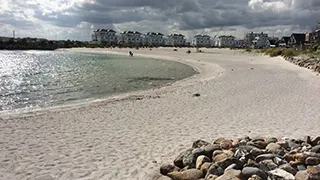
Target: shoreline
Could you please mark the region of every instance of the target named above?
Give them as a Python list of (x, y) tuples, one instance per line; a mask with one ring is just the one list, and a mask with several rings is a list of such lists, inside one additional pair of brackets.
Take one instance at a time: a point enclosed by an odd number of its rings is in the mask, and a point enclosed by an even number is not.
[[(47, 111), (43, 113), (30, 113), (25, 116), (9, 117), (0, 121), (0, 136), (2, 137), (0, 151), (4, 154), (0, 158), (0, 176), (7, 180), (22, 179), (100, 179), (131, 180), (152, 179), (159, 176), (159, 169), (162, 164), (169, 163), (193, 142), (200, 139), (210, 142), (219, 137), (232, 138), (242, 137), (246, 135), (252, 137), (265, 136), (299, 138), (305, 135), (319, 136), (320, 103), (316, 97), (320, 97), (320, 78), (309, 70), (297, 66), (280, 58), (272, 58), (260, 55), (243, 53), (239, 51), (212, 49), (204, 49), (204, 53), (195, 53), (193, 48), (178, 49), (178, 53), (167, 47), (158, 49), (133, 51), (135, 55), (162, 56), (197, 64), (200, 73), (186, 79), (177, 82), (173, 85), (146, 92), (142, 92), (123, 100), (108, 102), (103, 101), (85, 105), (75, 108)], [(110, 50), (126, 54), (128, 49), (114, 49)], [(186, 49), (192, 49), (192, 54), (186, 54)], [(197, 97), (192, 95), (199, 92)]]
[[(136, 100), (137, 97), (138, 99), (145, 98), (152, 98), (152, 96), (157, 97), (157, 95), (151, 95), (154, 93), (160, 94), (165, 93), (166, 88), (177, 86), (181, 86), (181, 83), (188, 82), (197, 78), (199, 78), (194, 76), (200, 76), (202, 70), (203, 72), (203, 68), (200, 68), (201, 63), (191, 59), (186, 61), (169, 57), (163, 56), (156, 56), (139, 54), (135, 54), (135, 56), (146, 58), (177, 62), (188, 66), (192, 68), (195, 72), (195, 74), (191, 76), (184, 79), (179, 80), (169, 84), (165, 84), (160, 86), (148, 89), (119, 93), (118, 93), (100, 98), (90, 98), (90, 100), (86, 99), (75, 102), (58, 105), (47, 107), (32, 108), (12, 110), (0, 112), (0, 119), (6, 119), (22, 117), (27, 117), (31, 116), (44, 114), (49, 112), (62, 111), (67, 111), (76, 108), (80, 108), (86, 106), (93, 106), (95, 105), (111, 103), (119, 101)], [(53, 51), (81, 52), (82, 53), (105, 54), (110, 54), (115, 55), (126, 56), (128, 53), (113, 51), (105, 51), (105, 48), (97, 48), (93, 49), (89, 48), (70, 48), (66, 49), (57, 49)], [(221, 73), (224, 70), (220, 69)], [(85, 102), (79, 102), (83, 100)], [(122, 49), (127, 49), (126, 47)]]

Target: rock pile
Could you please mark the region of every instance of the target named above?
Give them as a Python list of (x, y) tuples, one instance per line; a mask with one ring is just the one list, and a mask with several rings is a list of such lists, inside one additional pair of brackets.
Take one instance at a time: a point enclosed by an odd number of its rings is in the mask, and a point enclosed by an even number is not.
[(301, 67), (307, 68), (315, 71), (316, 72), (320, 73), (320, 58), (313, 57), (301, 56), (299, 57), (284, 57), (285, 59), (286, 60), (300, 66)]
[(218, 138), (212, 143), (201, 140), (195, 141), (190, 149), (183, 152), (174, 160), (173, 164), (165, 164), (160, 167), (160, 173), (169, 179), (176, 180), (264, 180), (320, 180), (320, 136), (312, 138), (308, 136), (303, 139), (291, 139), (285, 138), (281, 139), (273, 138), (264, 138), (258, 137), (254, 138), (246, 137), (238, 139), (232, 139)]

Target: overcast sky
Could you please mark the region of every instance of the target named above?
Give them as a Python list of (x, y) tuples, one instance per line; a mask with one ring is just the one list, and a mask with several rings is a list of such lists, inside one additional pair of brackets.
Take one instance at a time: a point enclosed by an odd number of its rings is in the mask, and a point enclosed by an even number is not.
[(16, 36), (23, 37), (42, 37), (50, 39), (69, 39), (90, 40), (90, 35), (94, 29), (101, 28), (111, 28), (117, 31), (134, 30), (144, 33), (151, 31), (166, 33), (180, 33), (184, 34), (188, 37), (192, 37), (195, 33), (207, 34), (214, 36), (221, 26), (225, 26), (219, 35), (233, 35), (239, 38), (243, 37), (244, 33), (252, 31), (260, 32), (263, 31), (270, 35), (279, 36), (288, 35), (294, 32), (302, 32), (309, 31), (315, 27), (320, 18), (320, 0), (1, 0), (0, 9), (0, 36), (12, 36), (12, 31), (16, 30)]

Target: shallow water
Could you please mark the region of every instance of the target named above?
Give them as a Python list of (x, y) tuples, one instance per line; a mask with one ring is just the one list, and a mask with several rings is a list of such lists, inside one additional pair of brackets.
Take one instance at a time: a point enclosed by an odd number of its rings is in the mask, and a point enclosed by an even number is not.
[(79, 53), (56, 51), (0, 51), (0, 111), (15, 110), (19, 109), (47, 107), (100, 98), (124, 92), (147, 89), (163, 85), (186, 78), (194, 74), (196, 72), (190, 67), (181, 63), (152, 59), (112, 55)]

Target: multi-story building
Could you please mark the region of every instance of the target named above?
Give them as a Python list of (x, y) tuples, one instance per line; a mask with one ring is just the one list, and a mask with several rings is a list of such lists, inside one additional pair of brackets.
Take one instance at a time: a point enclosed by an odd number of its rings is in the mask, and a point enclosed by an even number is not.
[(164, 37), (163, 39), (164, 35), (160, 33), (150, 32), (149, 32), (144, 35), (143, 44), (147, 46), (161, 46), (165, 44), (165, 40)]
[(270, 46), (270, 42), (268, 38), (269, 37), (261, 36), (259, 37), (255, 37), (251, 44), (252, 48), (269, 48)]
[(220, 47), (234, 47), (235, 43), (235, 37), (233, 36), (228, 36), (222, 35), (224, 36), (219, 36), (216, 42), (215, 41), (215, 46)]
[(118, 39), (118, 43), (122, 45), (124, 45), (141, 46), (143, 43), (143, 38), (141, 33), (136, 31), (123, 31), (125, 32), (121, 33)]
[(234, 47), (239, 48), (244, 48), (246, 45), (245, 40), (241, 39), (242, 40), (235, 40), (234, 43)]
[(211, 42), (210, 36), (206, 35), (196, 35), (192, 41), (192, 45), (198, 47), (210, 47), (212, 43)]
[(172, 34), (168, 35), (168, 36), (166, 44), (170, 46), (185, 46), (186, 42), (185, 36), (181, 34)]
[(268, 40), (268, 34), (266, 34), (262, 32), (260, 33), (256, 33), (253, 32), (245, 34), (245, 38), (244, 39), (246, 43), (248, 46), (252, 46), (253, 44), (254, 39), (256, 44), (258, 38), (259, 39), (261, 40), (259, 41), (266, 41), (267, 38)]
[(116, 34), (116, 31), (115, 31), (111, 29), (98, 29), (94, 31), (92, 37), (92, 42), (97, 43), (102, 43), (113, 44), (117, 44), (118, 40), (118, 38)]

